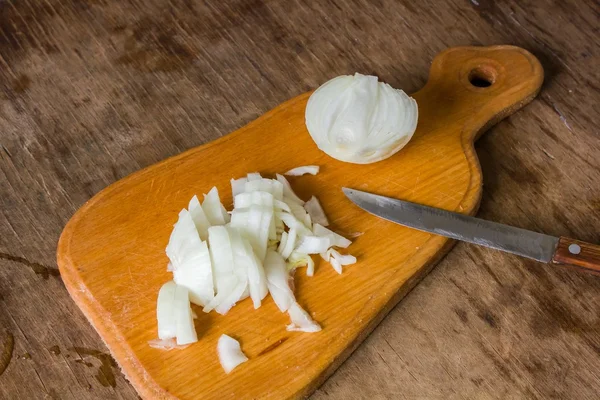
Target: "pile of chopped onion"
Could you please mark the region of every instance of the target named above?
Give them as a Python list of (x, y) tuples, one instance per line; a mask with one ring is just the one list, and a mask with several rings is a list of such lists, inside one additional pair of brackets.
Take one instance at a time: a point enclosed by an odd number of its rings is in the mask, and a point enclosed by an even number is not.
[[(215, 311), (223, 316), (238, 302), (249, 297), (255, 309), (260, 307), (263, 300), (269, 292), (280, 311), (288, 313), (291, 323), (286, 329), (290, 331), (316, 332), (322, 329), (297, 302), (292, 289), (293, 275), (296, 268), (305, 266), (308, 277), (314, 275), (314, 262), (311, 256), (318, 254), (341, 275), (343, 266), (355, 263), (357, 259), (350, 255), (342, 255), (338, 250), (349, 246), (352, 242), (327, 228), (328, 220), (318, 200), (313, 196), (307, 203), (295, 194), (286, 178), (278, 174), (275, 179), (264, 178), (259, 173), (250, 173), (245, 177), (231, 180), (233, 199), (233, 209), (229, 214), (222, 204), (216, 187), (211, 189), (202, 202), (195, 195), (190, 201), (188, 207), (180, 212), (165, 252), (170, 260), (167, 269), (173, 273), (173, 280), (168, 282), (160, 289), (157, 304), (158, 338), (150, 345), (168, 349), (186, 345), (197, 341), (190, 302), (200, 306), (204, 312)], [(230, 349), (234, 340), (225, 335), (219, 341), (219, 353), (226, 373), (243, 361), (240, 355), (221, 357), (225, 349)], [(287, 175), (317, 174), (319, 166), (307, 166), (291, 169)]]

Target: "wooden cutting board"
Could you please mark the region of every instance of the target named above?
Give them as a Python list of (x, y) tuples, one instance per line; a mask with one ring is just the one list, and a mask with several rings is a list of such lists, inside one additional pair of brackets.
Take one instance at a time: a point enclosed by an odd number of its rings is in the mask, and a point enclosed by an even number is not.
[[(427, 86), (413, 95), (419, 106), (419, 124), (411, 143), (393, 157), (375, 164), (357, 165), (339, 162), (320, 152), (305, 129), (304, 112), (309, 93), (291, 99), (248, 125), (216, 141), (188, 151), (133, 174), (103, 190), (83, 206), (68, 223), (60, 239), (57, 257), (61, 275), (72, 297), (102, 337), (121, 368), (143, 398), (216, 399), (296, 398), (310, 394), (340, 365), (396, 303), (400, 300), (454, 244), (448, 239), (405, 228), (367, 214), (347, 200), (340, 189), (345, 186), (470, 214), (476, 213), (482, 190), (482, 176), (472, 142), (486, 129), (532, 100), (541, 87), (544, 73), (537, 59), (523, 49), (508, 46), (451, 48), (434, 58)], [(305, 199), (314, 194), (319, 198), (335, 230), (343, 234), (362, 233), (348, 250), (360, 260), (339, 275), (318, 258), (315, 277), (307, 278), (303, 268), (296, 272), (297, 299), (324, 328), (318, 333), (286, 332), (287, 315), (280, 313), (269, 296), (260, 309), (254, 310), (250, 300), (243, 300), (225, 316), (197, 311), (196, 327), (200, 341), (182, 350), (162, 351), (148, 347), (148, 341), (157, 337), (155, 313), (156, 299), (160, 285), (171, 279), (164, 250), (177, 215), (194, 194), (203, 194), (216, 184), (227, 207), (232, 203), (229, 179), (257, 171), (269, 175), (309, 163), (322, 166), (319, 175), (290, 178), (293, 188)], [(224, 333), (238, 339), (249, 359), (227, 376), (220, 367), (216, 351), (217, 338)]]

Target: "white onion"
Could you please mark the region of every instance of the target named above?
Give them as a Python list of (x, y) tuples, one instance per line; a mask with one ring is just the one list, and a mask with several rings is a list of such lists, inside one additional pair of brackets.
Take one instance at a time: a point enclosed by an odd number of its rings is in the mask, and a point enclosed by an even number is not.
[(245, 176), (241, 178), (237, 179), (231, 179), (232, 195), (234, 197), (239, 194), (244, 192), (245, 190), (245, 185), (248, 180)]
[(267, 283), (262, 264), (257, 257), (248, 241), (244, 238), (234, 229), (230, 229), (230, 236), (234, 253), (234, 262), (237, 268), (241, 268), (241, 273), (247, 277), (250, 296), (256, 309), (260, 307), (261, 301), (268, 293)]
[(291, 324), (287, 326), (287, 331), (296, 331), (307, 332), (311, 333), (320, 331), (321, 329), (320, 325), (313, 320), (310, 316), (298, 303), (295, 303), (287, 310), (291, 320)]
[(265, 260), (264, 267), (269, 291), (274, 301), (281, 312), (287, 311), (295, 301), (294, 295), (289, 285), (289, 277), (284, 258), (279, 254), (272, 251), (268, 251)]
[(258, 180), (262, 179), (262, 175), (261, 177), (260, 173), (248, 173), (247, 176), (248, 181), (253, 180)]
[(314, 195), (304, 204), (304, 208), (311, 217), (312, 222), (317, 223), (323, 226), (328, 226), (329, 224), (328, 220), (323, 209), (318, 200)]
[(227, 375), (235, 368), (242, 363), (243, 363), (249, 360), (242, 351), (239, 342), (227, 335), (224, 334), (220, 336), (217, 345), (217, 351), (220, 363)]
[(324, 237), (329, 237), (331, 241), (331, 245), (336, 247), (347, 248), (352, 242), (340, 235), (317, 223), (313, 224), (313, 231), (314, 235)]
[(306, 266), (307, 268), (306, 272), (307, 276), (314, 276), (314, 262), (310, 255), (304, 253), (300, 253), (294, 250), (290, 255), (287, 261), (287, 266), (290, 271), (300, 267)]
[(306, 126), (312, 138), (320, 149), (332, 157), (342, 161), (361, 164), (373, 163), (392, 156), (408, 143), (416, 129), (418, 117), (418, 109), (416, 101), (400, 90), (396, 90), (389, 85), (378, 81), (377, 76), (366, 76), (357, 73), (353, 76), (345, 75), (334, 78), (319, 87), (309, 98), (305, 114)]
[(292, 253), (296, 245), (297, 237), (297, 229), (295, 228), (290, 228), (289, 232), (287, 234), (285, 244), (282, 250), (281, 251), (281, 255), (282, 255), (284, 259), (288, 259)]
[(188, 210), (193, 220), (199, 235), (202, 240), (207, 240), (207, 230), (211, 225), (196, 195), (194, 195), (190, 201), (188, 206)]
[(239, 230), (242, 235), (249, 241), (260, 260), (264, 260), (270, 234), (276, 233), (273, 219), (274, 215), (273, 208), (253, 205), (246, 209), (237, 209), (232, 213), (231, 227)]
[(163, 285), (159, 291), (157, 303), (158, 336), (160, 340), (172, 339), (176, 337), (177, 332), (177, 328), (175, 316), (173, 312), (173, 308), (175, 295), (175, 291), (177, 286), (175, 282), (169, 281)]
[(277, 181), (281, 183), (283, 188), (283, 194), (286, 199), (287, 197), (286, 203), (290, 204), (290, 200), (297, 203), (304, 204), (304, 201), (296, 195), (288, 181), (283, 175), (277, 174), (276, 173), (276, 177)]
[(295, 250), (300, 253), (311, 254), (317, 254), (322, 253), (327, 251), (331, 245), (331, 241), (328, 237), (308, 236), (303, 236), (299, 242)]
[(279, 200), (283, 200), (284, 191), (284, 187), (282, 183), (278, 181), (270, 179), (260, 178), (261, 179), (250, 180), (245, 183), (244, 192), (252, 192), (259, 191), (271, 193), (275, 199)]
[(223, 226), (214, 226), (208, 229), (208, 238), (209, 248), (213, 270), (213, 274), (214, 286), (216, 290), (216, 295), (212, 301), (204, 307), (203, 312), (209, 312), (221, 303), (235, 289), (238, 284), (238, 279), (234, 269), (233, 252), (227, 228)]
[(303, 166), (294, 168), (284, 173), (284, 175), (293, 176), (300, 176), (306, 174), (316, 175), (319, 171), (319, 166), (316, 166), (313, 165), (309, 166)]
[(209, 192), (209, 193), (204, 196), (204, 200), (202, 204), (202, 207), (207, 218), (211, 225), (223, 225), (229, 222), (229, 215), (226, 211), (224, 207), (221, 203), (218, 191), (216, 187), (213, 187)]
[(179, 218), (171, 234), (169, 242), (166, 249), (166, 253), (170, 260), (174, 274), (175, 281), (179, 284), (185, 284), (192, 292), (192, 301), (197, 304), (204, 305), (213, 299), (214, 291), (212, 280), (212, 271), (210, 259), (206, 244), (200, 238), (192, 217), (191, 213), (184, 209), (179, 214)]
[(329, 252), (331, 257), (335, 259), (343, 266), (350, 265), (356, 263), (356, 257), (353, 256), (348, 254), (347, 255), (343, 255), (334, 249), (331, 249), (327, 252)]
[(206, 242), (202, 242), (195, 247), (193, 257), (188, 258), (187, 263), (176, 268), (173, 272), (173, 280), (179, 285), (185, 286), (189, 290), (190, 300), (195, 304), (203, 306), (209, 303), (214, 297), (214, 290), (212, 272), (212, 267), (209, 250)]
[(278, 213), (278, 215), (286, 226), (291, 229), (296, 229), (300, 235), (311, 235), (312, 231), (302, 222), (293, 215), (288, 213), (282, 212), (283, 213)]
[[(328, 220), (315, 197), (306, 203), (294, 194), (288, 181), (279, 174), (277, 180), (264, 178), (259, 173), (250, 173), (247, 177), (231, 180), (234, 210), (229, 215), (221, 203), (216, 187), (211, 189), (201, 205), (197, 196), (193, 196), (186, 209), (182, 210), (171, 234), (166, 250), (169, 261), (167, 270), (173, 272), (173, 281), (167, 282), (159, 292), (157, 307), (159, 339), (148, 342), (150, 346), (163, 349), (181, 348), (198, 340), (193, 321), (197, 317), (191, 308), (190, 301), (202, 306), (204, 312), (214, 311), (224, 315), (238, 302), (250, 296), (256, 309), (269, 292), (281, 312), (288, 312), (292, 321), (287, 330), (315, 332), (322, 328), (297, 304), (293, 291), (293, 276), (289, 273), (298, 267), (307, 266), (307, 276), (313, 276), (315, 266), (310, 254), (321, 254), (341, 274), (341, 267), (356, 262), (355, 257), (338, 253), (332, 246), (347, 247), (350, 241), (323, 226)], [(293, 174), (316, 172), (317, 166), (307, 166), (288, 171)], [(230, 363), (226, 370), (230, 371), (236, 364)]]
[(175, 316), (176, 324), (176, 333), (177, 345), (186, 345), (198, 341), (197, 335), (195, 329), (189, 298), (188, 289), (177, 284), (173, 304), (173, 312)]

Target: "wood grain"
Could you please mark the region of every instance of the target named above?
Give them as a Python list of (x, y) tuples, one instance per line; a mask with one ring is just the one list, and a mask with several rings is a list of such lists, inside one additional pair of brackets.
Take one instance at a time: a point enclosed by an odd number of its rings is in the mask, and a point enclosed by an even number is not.
[[(385, 0), (338, 0), (327, 2), (300, 2), (295, 0), (202, 2), (197, 0), (146, 1), (132, 0), (11, 0), (0, 4), (0, 343), (7, 343), (4, 328), (14, 335), (13, 358), (0, 379), (0, 398), (137, 399), (136, 393), (114, 366), (115, 387), (102, 385), (100, 359), (74, 351), (74, 347), (108, 352), (56, 276), (55, 250), (60, 233), (77, 208), (110, 183), (153, 163), (227, 134), (287, 100), (337, 75), (358, 72), (377, 74), (392, 85), (413, 93), (424, 85), (432, 58), (448, 46), (512, 43), (532, 51), (542, 62), (547, 77), (541, 93), (529, 106), (494, 127), (475, 144), (485, 182), (479, 217), (559, 236), (575, 237), (593, 243), (600, 243), (600, 165), (599, 161), (600, 81), (596, 3), (582, 0), (413, 2)], [(595, 399), (600, 389), (600, 306), (598, 278), (541, 266), (513, 256), (461, 243), (401, 302), (329, 380), (313, 395), (313, 399), (415, 398), (442, 399)], [(120, 57), (138, 51), (139, 63), (116, 63)], [(178, 54), (176, 44), (186, 46)]]
[[(476, 212), (481, 195), (481, 175), (472, 142), (482, 131), (533, 99), (543, 83), (543, 71), (537, 59), (525, 50), (510, 46), (460, 47), (446, 50), (434, 59), (426, 86), (414, 95), (421, 117), (412, 141), (398, 154), (377, 164), (355, 165), (334, 160), (318, 150), (305, 128), (304, 117), (308, 93), (289, 100), (250, 124), (218, 140), (156, 164), (115, 183), (87, 202), (71, 219), (60, 238), (57, 255), (61, 275), (71, 296), (100, 334), (127, 377), (144, 398), (217, 399), (224, 396), (239, 399), (267, 398), (276, 399), (305, 397), (321, 384), (386, 314), (449, 248), (449, 240), (389, 223), (360, 211), (344, 197), (341, 187), (352, 187), (468, 214)], [(279, 313), (269, 299), (256, 311), (249, 301), (243, 301), (225, 316), (200, 314), (196, 324), (201, 340), (183, 351), (166, 352), (150, 348), (147, 343), (156, 337), (155, 304), (159, 287), (170, 278), (164, 249), (179, 211), (194, 194), (206, 193), (215, 184), (225, 205), (232, 204), (229, 180), (257, 171), (268, 176), (308, 163), (322, 166), (319, 176), (292, 180), (296, 192), (306, 199), (314, 193), (320, 200), (333, 226), (346, 232), (363, 232), (351, 247), (361, 262), (340, 276), (321, 263), (314, 278), (296, 274), (297, 299), (323, 325), (323, 331), (312, 335), (285, 332), (286, 315)], [(219, 366), (215, 351), (218, 338), (223, 333), (236, 337), (251, 360), (227, 376)], [(474, 75), (492, 85), (480, 88), (473, 84)], [(194, 363), (203, 367), (190, 371)]]
[(561, 237), (559, 240), (557, 247), (552, 259), (553, 263), (576, 267), (589, 272), (595, 273), (600, 275), (600, 246), (569, 238)]

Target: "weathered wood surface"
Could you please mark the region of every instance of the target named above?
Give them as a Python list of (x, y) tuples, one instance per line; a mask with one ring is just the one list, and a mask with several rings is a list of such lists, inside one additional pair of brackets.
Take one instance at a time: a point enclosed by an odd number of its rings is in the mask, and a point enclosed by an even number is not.
[[(547, 79), (539, 97), (519, 113), (500, 123), (478, 141), (477, 148), (484, 174), (484, 194), (479, 217), (600, 244), (600, 82), (599, 5), (592, 1), (456, 1), (452, 2), (342, 1), (329, 2), (269, 1), (205, 2), (201, 1), (13, 0), (0, 2), (0, 207), (0, 398), (135, 399), (137, 395), (115, 367), (103, 344), (69, 297), (56, 271), (55, 248), (61, 229), (76, 209), (103, 187), (140, 168), (235, 130), (283, 101), (317, 86), (332, 76), (358, 71), (376, 74), (392, 85), (413, 93), (424, 84), (431, 58), (446, 47), (467, 44), (516, 44), (533, 52), (543, 63)], [(312, 397), (319, 399), (400, 398), (527, 398), (596, 399), (600, 389), (600, 280), (595, 276), (548, 268), (520, 258), (460, 243), (416, 289), (404, 299), (353, 355)]]

